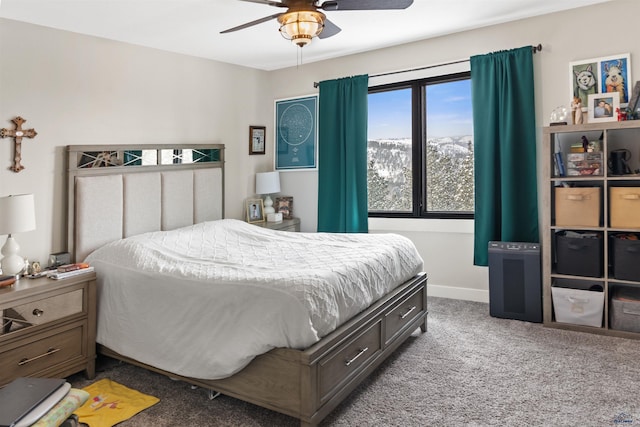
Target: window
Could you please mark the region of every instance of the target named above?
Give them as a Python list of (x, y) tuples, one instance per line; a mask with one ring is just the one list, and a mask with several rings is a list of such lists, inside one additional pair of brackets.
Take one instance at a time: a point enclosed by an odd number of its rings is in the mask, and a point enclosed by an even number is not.
[(474, 209), (472, 112), (470, 72), (374, 87), (369, 88), (368, 103), (368, 191), (370, 216), (397, 217), (472, 218)]

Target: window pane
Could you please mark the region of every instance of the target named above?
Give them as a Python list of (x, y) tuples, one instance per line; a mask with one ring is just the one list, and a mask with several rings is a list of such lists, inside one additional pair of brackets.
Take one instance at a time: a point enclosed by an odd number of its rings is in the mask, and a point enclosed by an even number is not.
[(368, 200), (370, 212), (392, 211), (397, 212), (411, 212), (413, 208), (412, 185), (412, 157), (411, 88), (395, 90), (368, 94)]
[(426, 85), (425, 87), (426, 109), (426, 130), (427, 134), (426, 151), (426, 186), (427, 212), (472, 212), (474, 208), (473, 153), (473, 126), (470, 79)]

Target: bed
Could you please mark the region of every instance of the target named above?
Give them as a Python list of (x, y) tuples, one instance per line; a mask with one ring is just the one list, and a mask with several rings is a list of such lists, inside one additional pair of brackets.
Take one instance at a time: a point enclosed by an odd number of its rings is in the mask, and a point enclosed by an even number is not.
[[(301, 425), (316, 425), (418, 328), (426, 332), (426, 276), (414, 246), (401, 236), (279, 232), (224, 218), (224, 146), (217, 143), (186, 146), (68, 146), (69, 248), (76, 261), (87, 259), (98, 271), (98, 349), (100, 353), (301, 419)], [(150, 331), (143, 323), (148, 316), (155, 316), (150, 323), (158, 326)], [(221, 336), (199, 333), (216, 329), (225, 331)], [(367, 259), (380, 252), (380, 260), (366, 265)], [(273, 337), (261, 326), (276, 325)], [(234, 289), (234, 302), (228, 302), (229, 290)], [(365, 269), (353, 269), (360, 263)]]

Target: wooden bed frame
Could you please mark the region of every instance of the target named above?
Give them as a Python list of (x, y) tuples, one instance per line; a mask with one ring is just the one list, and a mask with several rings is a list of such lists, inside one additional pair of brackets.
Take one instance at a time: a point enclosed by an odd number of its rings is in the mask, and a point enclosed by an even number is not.
[[(76, 260), (81, 260), (93, 250), (109, 241), (156, 229), (169, 229), (185, 225), (190, 214), (193, 223), (223, 218), (224, 146), (216, 144), (186, 146), (149, 145), (139, 146), (68, 146), (69, 249)], [(102, 354), (157, 372), (300, 419), (301, 426), (315, 426), (324, 418), (380, 364), (418, 328), (425, 332), (427, 327), (427, 276), (423, 272), (398, 287), (312, 346), (304, 350), (278, 348), (257, 357), (243, 370), (228, 378), (217, 380), (207, 380), (184, 377), (147, 365), (100, 345), (97, 350)], [(190, 163), (161, 163), (163, 150), (170, 150), (174, 158), (193, 149), (205, 154), (209, 161)], [(135, 160), (142, 151), (156, 151), (157, 165), (149, 164), (149, 160)], [(172, 189), (180, 186), (180, 201), (176, 200)], [(193, 190), (190, 197), (184, 190), (190, 183)], [(143, 203), (136, 203), (143, 191), (146, 196)], [(179, 201), (180, 210), (170, 207)], [(135, 219), (128, 218), (134, 211)]]

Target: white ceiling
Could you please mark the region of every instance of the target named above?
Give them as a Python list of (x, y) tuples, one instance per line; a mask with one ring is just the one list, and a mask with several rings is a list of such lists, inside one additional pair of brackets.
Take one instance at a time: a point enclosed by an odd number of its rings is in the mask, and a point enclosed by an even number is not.
[(342, 30), (338, 35), (322, 40), (316, 38), (301, 50), (280, 36), (277, 21), (273, 20), (234, 33), (218, 34), (223, 30), (283, 11), (286, 9), (236, 0), (0, 0), (0, 17), (36, 24), (109, 39), (265, 70), (273, 70), (297, 65), (301, 61), (307, 63), (429, 38), (476, 28), (613, 0), (416, 0), (407, 10), (363, 11), (327, 11), (326, 16)]

